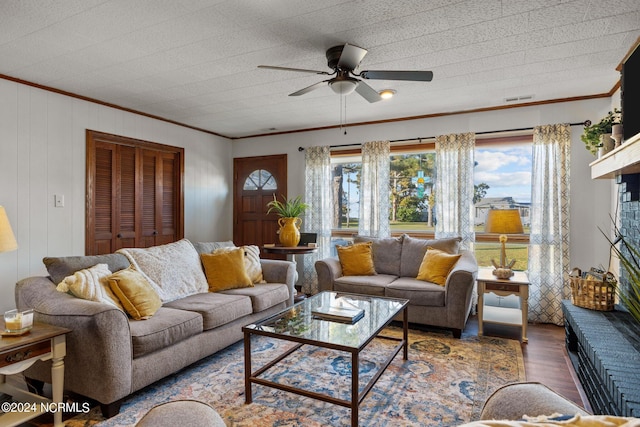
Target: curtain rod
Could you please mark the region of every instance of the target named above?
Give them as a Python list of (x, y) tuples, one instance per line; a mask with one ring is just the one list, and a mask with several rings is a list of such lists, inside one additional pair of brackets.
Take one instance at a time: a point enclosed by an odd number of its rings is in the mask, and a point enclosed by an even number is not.
[[(490, 134), (494, 133), (511, 132), (533, 130), (533, 127), (527, 127), (523, 128), (517, 128), (502, 130), (495, 131), (491, 131), (475, 132), (476, 135)], [(430, 137), (426, 137), (412, 138), (402, 139), (390, 140), (391, 143), (397, 142), (418, 141), (424, 140), (435, 139), (435, 135)], [(361, 146), (363, 143), (349, 143), (351, 144), (331, 145), (328, 147), (332, 148), (338, 148), (356, 146)], [(570, 126), (589, 126), (593, 123), (589, 120), (585, 120), (584, 122), (580, 122), (570, 123)], [(303, 147), (299, 147), (298, 151), (303, 151), (306, 149)]]

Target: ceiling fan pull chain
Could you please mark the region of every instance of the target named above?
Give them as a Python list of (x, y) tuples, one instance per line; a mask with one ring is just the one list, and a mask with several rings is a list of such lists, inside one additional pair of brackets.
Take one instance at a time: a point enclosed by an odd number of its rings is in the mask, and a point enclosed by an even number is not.
[(343, 130), (343, 98), (344, 98), (341, 94), (340, 99), (340, 106), (339, 110), (340, 120), (340, 132), (344, 131)]
[(347, 123), (347, 101), (346, 96), (343, 96), (344, 100), (344, 135), (347, 135), (347, 131), (346, 127)]

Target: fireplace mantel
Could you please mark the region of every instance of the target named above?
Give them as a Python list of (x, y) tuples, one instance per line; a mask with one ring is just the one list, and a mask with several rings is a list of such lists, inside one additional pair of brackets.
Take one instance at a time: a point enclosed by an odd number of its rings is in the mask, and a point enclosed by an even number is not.
[(590, 163), (591, 171), (591, 178), (594, 179), (614, 178), (618, 175), (623, 174), (631, 174), (640, 173), (640, 132), (618, 147), (596, 160)]

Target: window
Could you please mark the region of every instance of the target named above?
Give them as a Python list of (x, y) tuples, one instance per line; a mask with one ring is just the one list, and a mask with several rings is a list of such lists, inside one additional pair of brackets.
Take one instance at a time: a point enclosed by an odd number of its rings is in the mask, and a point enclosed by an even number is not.
[[(500, 246), (497, 235), (485, 233), (484, 228), (487, 211), (493, 208), (517, 208), (520, 212), (524, 230), (523, 235), (510, 235), (507, 245), (507, 257), (516, 259), (515, 270), (523, 270), (527, 268), (531, 197), (532, 135), (491, 138), (480, 138), (476, 139), (474, 179), (474, 205), (476, 240), (474, 247), (479, 266), (491, 266), (491, 259), (499, 260)], [(437, 219), (435, 215), (435, 197), (434, 188), (437, 182), (436, 169), (435, 144), (425, 143), (418, 145), (392, 147), (390, 162), (390, 222), (392, 234), (397, 235), (404, 233), (429, 237), (433, 236)], [(339, 245), (358, 230), (361, 158), (358, 152), (337, 152), (332, 156), (334, 208), (333, 233)]]
[(528, 236), (530, 228), (531, 186), (532, 162), (532, 143), (531, 136), (524, 137), (499, 138), (477, 142), (475, 152), (474, 189), (474, 205), (476, 240), (474, 247), (476, 258), (480, 267), (492, 266), (491, 259), (499, 260), (500, 245), (498, 241), (498, 236), (484, 233), (485, 219), (489, 209), (519, 209), (524, 231), (523, 235), (509, 235), (506, 250), (508, 259), (516, 259), (515, 270), (527, 270), (528, 256)]
[(332, 157), (332, 173), (333, 181), (332, 186), (334, 211), (333, 220), (333, 229), (344, 229), (357, 231), (358, 227), (359, 211), (359, 201), (361, 166), (361, 162), (360, 155), (356, 157)]
[[(435, 154), (432, 143), (429, 150), (423, 147), (409, 149), (405, 148), (401, 151), (394, 149), (390, 159), (391, 166), (390, 177), (390, 222), (392, 232), (433, 232), (435, 221), (435, 201), (433, 192), (435, 180)], [(333, 195), (335, 208), (334, 212), (333, 229), (340, 234), (337, 230), (349, 230), (349, 234), (358, 230), (361, 162), (361, 155), (345, 156), (335, 155), (332, 159)]]
[(259, 169), (260, 170), (255, 170), (247, 177), (243, 186), (243, 190), (256, 190), (260, 189), (265, 190), (277, 190), (277, 184), (275, 179), (271, 173), (267, 170)]
[(392, 232), (429, 231), (433, 232), (435, 222), (434, 218), (435, 208), (435, 195), (433, 191), (435, 182), (435, 152), (418, 152), (414, 153), (391, 154), (390, 189), (390, 223)]

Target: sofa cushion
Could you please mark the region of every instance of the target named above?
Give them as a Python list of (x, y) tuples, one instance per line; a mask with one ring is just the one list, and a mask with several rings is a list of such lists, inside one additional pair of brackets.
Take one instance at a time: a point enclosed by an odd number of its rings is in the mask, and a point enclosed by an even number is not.
[(342, 271), (345, 276), (367, 276), (376, 274), (375, 268), (373, 263), (372, 248), (372, 242), (363, 242), (345, 246), (336, 246), (338, 257), (341, 265)]
[(209, 292), (215, 292), (237, 288), (252, 287), (253, 283), (247, 274), (244, 262), (244, 250), (241, 248), (234, 248), (230, 250), (217, 250), (210, 254), (201, 254), (200, 257), (204, 268)]
[(405, 234), (402, 243), (402, 251), (400, 261), (400, 276), (413, 278), (417, 277), (419, 270), (421, 264), (428, 247), (432, 247), (439, 250), (452, 254), (456, 254), (459, 252), (461, 239), (460, 237), (441, 239), (419, 239), (413, 238)]
[(385, 296), (385, 287), (395, 280), (397, 276), (380, 274), (373, 276), (343, 276), (335, 280), (333, 289), (334, 291), (372, 295), (377, 296)]
[(55, 284), (59, 284), (66, 277), (71, 275), (80, 270), (89, 268), (98, 264), (107, 264), (110, 271), (115, 272), (128, 267), (130, 263), (124, 255), (115, 253), (117, 254), (111, 254), (92, 256), (44, 257), (43, 262), (52, 280)]
[(204, 274), (198, 253), (189, 240), (183, 239), (176, 242), (147, 248), (131, 248), (121, 249), (117, 251), (127, 257), (136, 270), (142, 272), (160, 297), (163, 303), (195, 294), (208, 291), (207, 279)]
[(407, 277), (401, 277), (389, 284), (386, 289), (386, 296), (397, 298), (409, 299), (411, 305), (426, 306), (434, 306), (443, 307), (445, 304), (445, 297), (446, 293), (445, 288), (437, 284), (423, 281)]
[(112, 291), (117, 297), (127, 313), (135, 320), (140, 320), (147, 319), (155, 314), (162, 304), (160, 298), (143, 275), (139, 272), (131, 267), (117, 272), (108, 277), (109, 286)]
[(133, 357), (136, 358), (170, 346), (176, 343), (203, 332), (203, 320), (200, 314), (193, 312), (173, 309), (165, 307), (161, 307), (150, 319), (142, 321), (131, 320), (129, 323), (130, 327), (133, 351)]
[(118, 298), (111, 290), (108, 282), (108, 278), (112, 273), (108, 268), (107, 264), (98, 264), (89, 268), (77, 271), (71, 275), (66, 277), (57, 285), (56, 290), (60, 292), (67, 292), (78, 298), (108, 304), (116, 307), (122, 310), (123, 308)]
[(416, 278), (419, 280), (436, 283), (441, 286), (445, 286), (448, 275), (461, 256), (461, 254), (451, 254), (429, 247), (420, 266), (418, 274)]
[(230, 322), (252, 313), (252, 303), (249, 297), (242, 295), (233, 295), (209, 292), (209, 293), (196, 294), (167, 303), (164, 307), (197, 313), (203, 320), (203, 330), (209, 330)]
[(241, 295), (248, 296), (251, 300), (254, 314), (272, 307), (280, 303), (288, 301), (289, 297), (289, 291), (287, 285), (283, 284), (257, 284), (253, 287), (249, 287), (224, 291), (221, 293), (232, 295)]
[(403, 236), (396, 238), (378, 238), (363, 236), (354, 236), (354, 243), (368, 242), (372, 242), (372, 252), (375, 271), (380, 274), (386, 274), (398, 276), (400, 275), (400, 262), (402, 247)]

